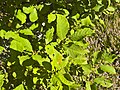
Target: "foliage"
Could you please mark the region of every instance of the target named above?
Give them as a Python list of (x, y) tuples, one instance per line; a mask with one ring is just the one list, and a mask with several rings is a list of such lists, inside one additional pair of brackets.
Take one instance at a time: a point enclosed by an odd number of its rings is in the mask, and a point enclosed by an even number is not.
[(34, 1), (26, 0), (22, 0), (6, 1), (2, 0), (0, 6), (3, 10), (3, 12), (0, 12), (0, 42), (0, 53), (2, 57), (0, 58), (2, 62), (0, 75), (0, 88), (3, 90), (42, 90), (69, 90), (86, 88), (86, 90), (96, 90), (100, 84), (103, 87), (108, 88), (112, 87), (112, 80), (102, 75), (106, 73), (110, 75), (116, 74), (115, 68), (111, 65), (114, 61), (114, 60), (120, 56), (113, 54), (106, 49), (99, 51), (92, 52), (88, 48), (89, 44), (86, 40), (86, 38), (96, 34), (94, 29), (97, 21), (101, 25), (105, 26), (104, 22), (101, 18), (100, 14), (113, 14), (117, 7), (113, 4), (119, 4), (119, 0), (58, 0), (32, 0)]

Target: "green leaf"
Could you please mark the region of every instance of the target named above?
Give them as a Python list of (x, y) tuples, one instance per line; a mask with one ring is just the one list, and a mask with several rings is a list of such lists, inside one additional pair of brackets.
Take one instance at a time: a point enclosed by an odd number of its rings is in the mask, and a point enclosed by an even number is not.
[(83, 29), (78, 29), (71, 37), (71, 39), (75, 41), (80, 40), (87, 36), (91, 36), (94, 32), (95, 31), (89, 28), (85, 28)]
[(89, 50), (86, 50), (81, 47), (77, 45), (74, 44), (69, 47), (67, 47), (67, 53), (68, 53), (70, 57), (74, 58), (80, 55), (84, 55), (89, 52), (87, 51)]
[(75, 60), (72, 62), (76, 65), (79, 65), (77, 64), (82, 65), (88, 64), (87, 63), (87, 59), (85, 55), (80, 55), (78, 56), (72, 60)]
[(0, 89), (3, 85), (4, 81), (4, 75), (0, 75)]
[(4, 49), (4, 47), (0, 46), (0, 55)]
[(61, 81), (63, 83), (66, 85), (70, 86), (76, 83), (73, 82), (68, 80), (64, 77), (64, 75), (59, 73), (58, 76), (58, 77)]
[(2, 29), (1, 31), (0, 29), (0, 37), (3, 38), (4, 38), (4, 37), (6, 33), (6, 31)]
[(21, 22), (21, 24), (24, 24), (25, 23), (27, 18), (25, 14), (19, 9), (16, 16)]
[(8, 31), (5, 35), (5, 39), (13, 38), (13, 39), (19, 36), (17, 33), (10, 31)]
[(86, 90), (91, 90), (90, 82), (88, 80), (86, 83)]
[(32, 6), (28, 7), (23, 7), (23, 12), (27, 14), (31, 13), (34, 9), (34, 7)]
[(87, 18), (81, 19), (81, 22), (82, 26), (86, 26), (93, 25), (94, 26), (92, 22), (91, 21), (90, 17), (89, 16), (85, 17)]
[(12, 90), (25, 90), (23, 84), (21, 84), (14, 89)]
[(32, 51), (32, 46), (30, 42), (28, 42), (30, 41), (26, 39), (21, 37), (16, 37), (15, 40), (19, 42), (21, 42), (19, 43), (23, 45), (25, 50), (32, 52), (33, 50)]
[(84, 65), (82, 65), (82, 69), (83, 69), (85, 74), (88, 75), (92, 72), (91, 70), (91, 66), (88, 64)]
[(18, 22), (16, 26), (17, 29), (21, 27), (22, 27), (22, 24), (21, 26)]
[(54, 27), (53, 27), (47, 31), (46, 34), (46, 40), (45, 38), (46, 44), (47, 44), (52, 41), (53, 37), (54, 29)]
[(56, 17), (56, 15), (51, 13), (49, 14), (48, 15), (48, 23), (50, 23), (54, 21), (55, 21)]
[(97, 12), (99, 12), (100, 8), (104, 5), (97, 5), (92, 9), (95, 10)]
[(69, 29), (69, 23), (65, 16), (58, 14), (57, 15), (57, 35), (61, 40), (65, 39)]
[(109, 88), (113, 85), (110, 80), (106, 80), (105, 77), (97, 77), (99, 78), (95, 78), (94, 81), (95, 82), (98, 84), (103, 85), (101, 86)]
[(111, 6), (110, 6), (106, 9), (109, 11), (114, 12), (115, 10), (115, 8)]
[(27, 55), (23, 56), (18, 56), (20, 64), (22, 65), (22, 63), (26, 60), (31, 58)]
[(34, 8), (32, 12), (30, 13), (29, 18), (31, 22), (36, 22), (34, 21), (38, 20), (37, 10)]
[(23, 33), (25, 35), (34, 35), (30, 29), (23, 29), (25, 30), (20, 30), (20, 33)]
[(10, 46), (11, 49), (21, 52), (23, 52), (24, 48), (24, 45), (21, 43), (15, 40), (12, 40)]
[(116, 71), (113, 66), (106, 65), (102, 65), (100, 66), (101, 70), (102, 70), (111, 74), (116, 74)]
[(38, 24), (35, 24), (35, 23), (31, 25), (29, 29), (32, 30), (36, 29), (38, 26)]
[(35, 60), (41, 65), (43, 64), (41, 63), (45, 61), (50, 62), (48, 58), (42, 58), (41, 55), (35, 54), (36, 55), (32, 55), (33, 60)]

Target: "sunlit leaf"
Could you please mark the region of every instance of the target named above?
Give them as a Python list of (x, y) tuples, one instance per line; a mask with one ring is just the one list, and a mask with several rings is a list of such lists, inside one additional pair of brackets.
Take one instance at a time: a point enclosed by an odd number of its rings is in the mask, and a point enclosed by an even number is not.
[(19, 9), (16, 16), (21, 22), (21, 24), (24, 24), (25, 23), (27, 18), (25, 14)]
[(84, 65), (82, 65), (82, 69), (83, 69), (85, 74), (88, 75), (92, 72), (91, 70), (91, 66), (88, 64)]
[(23, 7), (23, 12), (27, 14), (28, 14), (32, 12), (34, 8), (35, 7), (32, 6), (28, 7)]
[(48, 15), (48, 23), (50, 23), (54, 21), (55, 21), (56, 17), (56, 15), (51, 13), (49, 14)]
[(0, 55), (4, 49), (4, 47), (0, 46)]
[(46, 34), (46, 41), (45, 39), (46, 43), (47, 44), (52, 41), (53, 37), (54, 29), (54, 27), (53, 27), (47, 31)]
[(85, 17), (87, 18), (81, 19), (81, 23), (84, 27), (85, 26), (93, 25), (93, 24), (89, 16)]
[(12, 90), (25, 90), (23, 84), (21, 84), (14, 89)]
[(64, 82), (64, 84), (69, 86), (74, 84), (74, 82), (70, 81), (65, 78), (63, 74), (59, 74), (58, 77), (61, 81), (63, 84)]
[(86, 83), (86, 90), (91, 90), (90, 82), (88, 80)]
[(116, 74), (116, 71), (114, 67), (112, 66), (106, 65), (102, 65), (100, 66), (101, 70), (102, 70), (111, 74)]
[(65, 16), (58, 14), (57, 15), (57, 35), (61, 40), (65, 39), (69, 29), (69, 23)]
[(79, 29), (71, 36), (72, 40), (76, 40), (74, 41), (80, 40), (87, 36), (91, 36), (94, 32), (95, 31), (89, 28), (85, 28), (83, 29)]
[(21, 43), (15, 40), (12, 40), (10, 46), (11, 49), (21, 52), (23, 52), (24, 48), (24, 45)]
[(35, 23), (31, 25), (29, 29), (32, 30), (36, 29), (38, 26), (38, 24), (35, 24)]
[(29, 18), (31, 22), (36, 22), (34, 21), (38, 20), (37, 10), (34, 8), (32, 12), (30, 13)]
[(26, 39), (21, 37), (16, 37), (15, 40), (19, 42), (23, 45), (25, 50), (32, 52), (32, 46), (30, 42), (28, 42), (30, 41)]
[(20, 64), (22, 65), (22, 63), (26, 60), (31, 58), (27, 55), (23, 56), (18, 56)]
[(0, 29), (0, 37), (4, 38), (3, 37), (5, 36), (6, 32), (6, 31), (2, 29), (1, 31)]
[(0, 89), (3, 85), (4, 81), (4, 75), (0, 75)]
[(20, 33), (23, 33), (25, 35), (34, 35), (30, 29), (23, 29), (25, 30), (20, 30)]
[(108, 88), (112, 86), (113, 85), (110, 80), (106, 80), (105, 77), (97, 77), (99, 78), (95, 78), (94, 81), (95, 82), (98, 84), (102, 85), (103, 87), (107, 87)]

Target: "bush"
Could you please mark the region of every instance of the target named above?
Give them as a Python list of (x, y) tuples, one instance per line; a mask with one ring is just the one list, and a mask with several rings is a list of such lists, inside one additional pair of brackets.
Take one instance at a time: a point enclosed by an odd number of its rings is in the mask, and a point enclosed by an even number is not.
[[(101, 18), (103, 14), (107, 15), (112, 14), (119, 8), (115, 5), (117, 4), (119, 5), (119, 0), (69, 0), (32, 0), (34, 1), (26, 0), (28, 1), (23, 0), (15, 1), (17, 0), (11, 1), (6, 1), (2, 0), (0, 7), (3, 10), (0, 13), (0, 45), (0, 56), (1, 63), (0, 86), (2, 90), (62, 90), (71, 90), (75, 89), (97, 90), (101, 86), (105, 88), (105, 89), (109, 88), (113, 86), (112, 81), (112, 76), (116, 75), (116, 70), (112, 64), (117, 58), (118, 60), (119, 55), (111, 52), (108, 44), (103, 40), (104, 44), (102, 49), (93, 46), (91, 49), (90, 45), (95, 42), (91, 42), (86, 41), (91, 37), (95, 37), (100, 34), (96, 27), (101, 29), (100, 33), (101, 37), (105, 31), (102, 31), (106, 26), (104, 19)], [(116, 40), (116, 42), (120, 42)]]

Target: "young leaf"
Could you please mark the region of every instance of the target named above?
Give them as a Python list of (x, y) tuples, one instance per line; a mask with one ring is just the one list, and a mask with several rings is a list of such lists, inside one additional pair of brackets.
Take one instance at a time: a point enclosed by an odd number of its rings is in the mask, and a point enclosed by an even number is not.
[(85, 17), (87, 18), (81, 19), (81, 22), (82, 26), (86, 26), (93, 25), (93, 23), (91, 21), (89, 16)]
[(1, 31), (0, 29), (0, 37), (3, 38), (5, 36), (6, 32), (6, 31), (2, 29)]
[(85, 74), (88, 75), (91, 73), (91, 66), (88, 64), (84, 65), (82, 65), (82, 69), (83, 69)]
[(58, 77), (61, 81), (63, 83), (66, 85), (70, 86), (74, 84), (74, 82), (67, 80), (64, 76), (64, 75), (59, 73), (58, 76)]
[(38, 26), (38, 24), (35, 24), (35, 23), (31, 25), (29, 29), (32, 30), (36, 29)]
[(99, 78), (95, 78), (94, 81), (95, 82), (98, 84), (102, 85), (103, 87), (107, 87), (108, 88), (112, 86), (113, 85), (110, 80), (106, 80), (105, 77), (97, 77)]
[(113, 66), (106, 65), (102, 65), (100, 66), (101, 70), (102, 70), (111, 74), (116, 74), (116, 71)]
[(7, 31), (9, 32), (6, 32), (5, 37), (5, 39), (13, 38), (13, 39), (19, 36), (17, 33), (11, 31)]
[(57, 35), (61, 40), (65, 39), (69, 29), (69, 23), (65, 16), (58, 14), (57, 15)]
[(54, 29), (54, 27), (53, 27), (47, 31), (46, 34), (46, 41), (45, 39), (46, 43), (47, 44), (52, 41), (53, 37)]
[(23, 29), (25, 30), (20, 30), (20, 33), (23, 33), (25, 35), (34, 35), (30, 29)]
[(31, 13), (34, 9), (34, 7), (32, 6), (28, 7), (23, 7), (23, 12), (27, 14)]
[(32, 46), (30, 42), (28, 42), (30, 41), (26, 39), (21, 37), (16, 37), (15, 40), (19, 42), (23, 45), (25, 50), (32, 52)]
[(80, 40), (87, 36), (91, 36), (94, 32), (95, 31), (89, 28), (85, 28), (83, 29), (78, 29), (71, 37), (71, 39), (76, 41), (79, 40)]
[(49, 14), (48, 15), (48, 23), (49, 23), (53, 22), (56, 18), (56, 15), (51, 13)]
[(4, 47), (0, 46), (0, 55), (4, 49)]
[(15, 40), (12, 40), (10, 46), (11, 49), (21, 52), (23, 52), (24, 48), (24, 45), (21, 43)]
[(25, 14), (19, 9), (16, 16), (21, 22), (21, 24), (24, 24), (25, 23), (27, 18)]
[(91, 90), (90, 82), (88, 80), (86, 83), (86, 90)]
[(4, 81), (4, 75), (0, 75), (0, 89), (3, 85)]
[(37, 10), (34, 8), (32, 12), (30, 13), (29, 18), (31, 22), (34, 22), (38, 19)]
[(12, 90), (25, 90), (23, 84), (21, 84), (14, 89)]
[(20, 64), (22, 65), (22, 63), (26, 60), (31, 58), (27, 55), (23, 56), (18, 56)]

